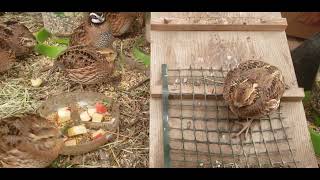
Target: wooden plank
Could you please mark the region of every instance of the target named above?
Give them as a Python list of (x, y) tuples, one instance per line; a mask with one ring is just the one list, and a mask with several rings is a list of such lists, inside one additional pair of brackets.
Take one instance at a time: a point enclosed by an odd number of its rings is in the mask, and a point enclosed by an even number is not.
[(160, 31), (283, 31), (286, 29), (287, 23), (285, 18), (275, 18), (271, 19), (261, 18), (255, 18), (249, 17), (251, 18), (237, 17), (213, 17), (203, 18), (199, 17), (187, 18), (181, 18), (163, 17), (161, 18), (153, 18), (151, 22), (151, 30)]
[[(304, 89), (302, 88), (291, 88), (287, 90), (286, 90), (282, 98), (280, 99), (283, 101), (301, 101), (304, 97)], [(206, 87), (206, 92), (208, 100), (209, 99), (214, 99), (218, 98), (216, 97), (217, 95), (220, 100), (222, 98), (222, 94), (223, 88), (221, 87)], [(183, 86), (181, 89), (181, 93), (183, 94), (183, 98), (192, 98), (193, 95), (192, 92), (193, 91), (192, 86)], [(180, 89), (175, 86), (171, 85), (169, 85), (169, 93), (171, 98), (180, 98)], [(151, 96), (154, 98), (161, 98), (162, 94), (162, 87), (160, 86), (155, 86), (151, 88)], [(202, 86), (195, 86), (194, 89), (194, 93), (196, 98), (203, 98), (204, 96), (204, 87)]]
[[(270, 32), (239, 32), (225, 31), (211, 32), (207, 31), (203, 32), (199, 31), (194, 32), (188, 31), (151, 31), (151, 80), (151, 88), (161, 85), (161, 64), (168, 64), (169, 67), (176, 68), (189, 68), (190, 65), (195, 68), (206, 67), (220, 68), (228, 62), (237, 61), (241, 62), (249, 59), (260, 59), (276, 66), (282, 71), (290, 87), (298, 87), (285, 32), (280, 32), (276, 31)], [(300, 165), (303, 167), (318, 167), (314, 156), (312, 146), (308, 132), (303, 107), (301, 102), (286, 102), (285, 108), (288, 110), (284, 114), (290, 121), (294, 131), (294, 143), (297, 147), (297, 157), (302, 160), (307, 159)], [(151, 97), (150, 104), (150, 142), (149, 167), (163, 167), (163, 143), (162, 108), (161, 99)], [(161, 12), (156, 12), (151, 15), (152, 19), (162, 17), (270, 17), (281, 18), (280, 12), (214, 12), (207, 13), (187, 12), (169, 13)]]

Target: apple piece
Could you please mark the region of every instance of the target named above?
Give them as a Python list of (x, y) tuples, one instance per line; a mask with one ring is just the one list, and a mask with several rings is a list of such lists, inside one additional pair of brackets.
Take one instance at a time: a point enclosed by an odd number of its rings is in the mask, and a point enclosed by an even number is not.
[(98, 113), (94, 113), (92, 117), (92, 122), (102, 122), (102, 121), (104, 117), (103, 115)]
[(75, 126), (71, 128), (68, 129), (68, 136), (70, 137), (78, 135), (87, 133), (87, 130), (85, 126), (83, 125), (78, 125), (80, 126)]
[(59, 122), (65, 122), (70, 120), (71, 118), (71, 111), (67, 108), (69, 107), (63, 107), (65, 108), (60, 108), (58, 111)]
[(96, 139), (102, 136), (105, 132), (103, 129), (99, 129), (99, 130), (92, 133), (91, 137), (92, 139)]
[(65, 146), (73, 146), (77, 145), (77, 143), (76, 139), (70, 139), (72, 140), (68, 140), (64, 142)]
[(96, 103), (96, 107), (95, 105), (96, 109), (97, 114), (98, 113), (101, 113), (102, 114), (107, 112), (107, 109), (105, 105), (101, 103)]
[(81, 121), (90, 121), (91, 119), (91, 118), (88, 112), (86, 111), (85, 111), (81, 113), (80, 116)]

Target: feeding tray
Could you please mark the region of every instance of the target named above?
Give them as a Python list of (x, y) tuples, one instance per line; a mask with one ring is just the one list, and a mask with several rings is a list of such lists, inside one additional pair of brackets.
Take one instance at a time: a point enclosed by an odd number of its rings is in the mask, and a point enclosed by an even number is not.
[[(75, 155), (90, 151), (101, 146), (106, 138), (110, 141), (114, 138), (114, 134), (110, 134), (110, 131), (116, 131), (119, 126), (119, 104), (113, 101), (111, 97), (106, 97), (104, 94), (92, 92), (72, 92), (68, 93), (64, 93), (50, 97), (42, 104), (38, 110), (38, 113), (43, 117), (49, 119), (53, 114), (57, 113), (59, 109), (66, 107), (79, 107), (79, 109), (86, 109), (90, 107), (94, 107), (97, 102), (108, 102), (108, 111), (112, 118), (108, 121), (97, 122), (87, 121), (80, 121), (80, 123), (85, 125), (89, 132), (94, 131), (101, 129), (105, 130), (104, 134), (92, 140), (87, 138), (84, 142), (82, 141), (74, 145), (65, 146), (67, 150), (66, 153), (62, 152), (62, 154), (71, 155)], [(60, 127), (61, 131), (65, 134), (64, 131), (69, 128), (67, 124), (65, 127)], [(70, 123), (75, 124), (76, 120), (71, 117)], [(82, 136), (83, 135), (78, 135), (74, 137)]]

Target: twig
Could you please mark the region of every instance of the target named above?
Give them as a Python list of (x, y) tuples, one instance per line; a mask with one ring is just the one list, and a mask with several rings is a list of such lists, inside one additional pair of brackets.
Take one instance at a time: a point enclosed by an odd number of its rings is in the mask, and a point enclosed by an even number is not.
[(110, 149), (116, 162), (119, 168), (120, 166), (120, 165), (115, 154), (114, 155), (114, 151), (111, 149)]
[(129, 92), (137, 88), (143, 84), (149, 81), (150, 79), (151, 78), (146, 78), (146, 79), (140, 82), (136, 85), (128, 89), (127, 92)]

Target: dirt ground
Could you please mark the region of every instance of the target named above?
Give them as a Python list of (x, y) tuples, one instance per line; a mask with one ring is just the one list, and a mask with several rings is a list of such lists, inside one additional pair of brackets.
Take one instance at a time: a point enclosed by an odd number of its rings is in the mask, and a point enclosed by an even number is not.
[[(129, 33), (115, 41), (114, 46), (118, 52), (121, 52), (127, 62), (122, 72), (122, 79), (116, 84), (103, 84), (87, 86), (82, 87), (87, 91), (93, 91), (103, 93), (116, 99), (120, 104), (120, 126), (116, 135), (116, 140), (104, 146), (93, 152), (78, 156), (60, 156), (50, 167), (148, 167), (149, 145), (149, 90), (148, 71), (145, 66), (137, 62), (132, 54), (132, 45), (139, 39), (144, 38), (144, 28), (135, 23), (135, 25)], [(44, 56), (33, 53), (29, 56), (16, 62), (13, 67), (7, 72), (3, 73), (0, 77), (0, 118), (27, 112), (35, 112), (40, 105), (50, 96), (65, 92), (71, 92), (81, 89), (80, 85), (71, 83), (59, 72), (54, 73), (54, 75), (46, 79), (48, 71), (43, 71), (44, 67), (52, 65), (53, 60)], [(7, 20), (15, 20), (21, 22), (32, 32), (36, 32), (43, 27), (41, 13), (7, 13), (0, 17), (0, 21)], [(39, 87), (32, 87), (30, 81), (33, 77), (38, 77), (47, 80)], [(145, 41), (140, 47), (146, 54), (150, 54), (150, 45)]]

